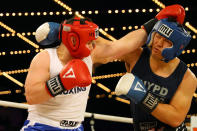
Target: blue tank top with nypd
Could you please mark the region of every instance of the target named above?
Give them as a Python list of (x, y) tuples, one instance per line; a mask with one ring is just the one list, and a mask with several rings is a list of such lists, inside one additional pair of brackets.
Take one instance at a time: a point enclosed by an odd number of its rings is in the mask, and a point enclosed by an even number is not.
[[(149, 61), (151, 52), (150, 52), (149, 48), (145, 47), (139, 59), (135, 65), (132, 71), (132, 73), (140, 78), (143, 82), (147, 90), (151, 91), (154, 95), (158, 97), (161, 103), (169, 103), (176, 91), (183, 78), (184, 75), (187, 69), (187, 67), (185, 63), (181, 61), (175, 70), (170, 76), (165, 78), (157, 75), (152, 72), (151, 70)], [(136, 131), (145, 131), (149, 129), (160, 130), (160, 129), (167, 130), (173, 130), (174, 129), (161, 122), (151, 115), (146, 112), (139, 106), (131, 102), (131, 110), (133, 114), (132, 116), (134, 121), (134, 127)], [(178, 128), (181, 130), (185, 127), (184, 123)]]

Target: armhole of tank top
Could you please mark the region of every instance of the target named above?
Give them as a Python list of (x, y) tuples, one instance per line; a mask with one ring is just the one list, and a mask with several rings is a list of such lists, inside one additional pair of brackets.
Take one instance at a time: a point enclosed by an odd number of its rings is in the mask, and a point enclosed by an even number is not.
[[(51, 75), (51, 61), (52, 57), (51, 59), (53, 51), (52, 49), (46, 49), (49, 55), (49, 71)], [(51, 76), (50, 75), (50, 77), (51, 77)]]
[(173, 74), (174, 75), (170, 75), (173, 76), (177, 74), (175, 72), (180, 72), (181, 69), (183, 73), (179, 75), (182, 75), (178, 77), (181, 77), (179, 79), (180, 83), (182, 81), (184, 76), (187, 71), (188, 68), (186, 64), (181, 60), (180, 61), (177, 68), (176, 68)]
[(144, 48), (142, 48), (140, 54), (137, 59), (136, 58), (134, 65), (133, 63), (132, 69), (129, 63), (129, 67), (130, 66), (129, 72), (133, 72), (132, 71), (135, 67), (140, 61), (141, 57), (143, 56), (145, 51), (144, 52)]

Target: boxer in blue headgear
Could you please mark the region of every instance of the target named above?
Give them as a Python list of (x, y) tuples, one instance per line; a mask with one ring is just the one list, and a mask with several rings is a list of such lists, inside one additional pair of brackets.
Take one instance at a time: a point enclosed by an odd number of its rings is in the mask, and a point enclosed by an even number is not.
[[(167, 7), (160, 11), (159, 16), (159, 20), (157, 16), (156, 24), (152, 25), (154, 21), (150, 21), (144, 24), (142, 28), (146, 30), (148, 37), (147, 43), (145, 42), (148, 46), (143, 46), (135, 50), (124, 56), (120, 59), (125, 62), (127, 73), (121, 77), (115, 89), (116, 95), (127, 97), (130, 101), (132, 115), (133, 119), (133, 123), (134, 131), (186, 131), (185, 120), (187, 114), (189, 110), (192, 101), (192, 97), (197, 87), (197, 80), (195, 75), (187, 66), (182, 60), (176, 56), (179, 56), (185, 47), (189, 44), (191, 37), (179, 23), (183, 24), (185, 11), (183, 7), (179, 5), (173, 5)], [(171, 19), (174, 18), (173, 22)]]
[(155, 34), (154, 32), (156, 32), (160, 34), (162, 36), (169, 40), (173, 43), (171, 47), (163, 49), (162, 54), (163, 57), (165, 57), (161, 60), (164, 60), (166, 62), (173, 59), (181, 54), (184, 49), (189, 43), (191, 39), (191, 35), (180, 25), (178, 23), (166, 18), (167, 19), (162, 19), (156, 23), (149, 35), (148, 38), (147, 43), (149, 47), (151, 47), (153, 39), (153, 38)]

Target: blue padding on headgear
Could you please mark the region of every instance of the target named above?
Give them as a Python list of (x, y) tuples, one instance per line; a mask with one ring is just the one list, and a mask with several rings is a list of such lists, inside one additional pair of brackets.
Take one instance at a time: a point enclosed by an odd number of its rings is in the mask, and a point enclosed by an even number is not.
[(189, 43), (191, 39), (191, 35), (181, 26), (179, 25), (175, 22), (168, 21), (168, 19), (162, 19), (158, 21), (153, 28), (148, 37), (147, 44), (152, 44), (152, 37), (153, 32), (157, 32), (158, 33), (164, 37), (169, 40), (173, 43), (172, 47), (168, 48), (165, 48), (162, 52), (162, 56), (164, 57), (164, 61), (167, 62), (170, 60), (171, 60), (180, 55), (184, 49)]

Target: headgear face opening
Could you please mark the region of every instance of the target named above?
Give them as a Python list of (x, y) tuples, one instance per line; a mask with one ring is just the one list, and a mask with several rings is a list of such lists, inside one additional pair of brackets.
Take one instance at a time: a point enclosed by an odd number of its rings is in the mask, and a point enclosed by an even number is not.
[(164, 57), (163, 61), (168, 62), (181, 54), (182, 52), (189, 43), (191, 39), (191, 35), (181, 26), (180, 26), (175, 22), (168, 21), (168, 19), (160, 19), (155, 25), (149, 35), (147, 41), (148, 46), (151, 47), (153, 39), (154, 32), (156, 32), (160, 34), (162, 36), (169, 40), (173, 43), (172, 47), (167, 48), (163, 49), (162, 54), (163, 58)]
[(88, 47), (87, 49), (86, 43), (90, 41), (95, 40), (98, 38), (99, 34), (98, 26), (92, 22), (88, 21), (85, 19), (81, 19), (78, 17), (74, 17), (76, 18), (72, 19), (73, 23), (69, 24), (68, 24), (65, 22), (64, 22), (61, 24), (59, 38), (67, 48), (69, 51), (72, 57), (81, 59), (90, 55), (90, 51)]

